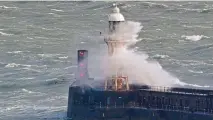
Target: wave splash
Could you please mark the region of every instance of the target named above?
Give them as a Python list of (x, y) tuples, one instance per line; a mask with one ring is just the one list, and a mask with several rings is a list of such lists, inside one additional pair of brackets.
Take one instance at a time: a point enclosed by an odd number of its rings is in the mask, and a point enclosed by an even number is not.
[(141, 24), (137, 22), (129, 21), (128, 22), (122, 23), (117, 26), (116, 33), (113, 34), (108, 36), (114, 40), (124, 40), (126, 43), (128, 40), (128, 44), (122, 48), (119, 48), (118, 52), (115, 54), (111, 56), (106, 55), (101, 59), (102, 61), (101, 65), (104, 72), (104, 77), (113, 76), (116, 72), (117, 71), (122, 71), (122, 73), (127, 75), (129, 78), (129, 82), (133, 84), (144, 84), (152, 86), (161, 86), (168, 87), (183, 86), (200, 87), (199, 85), (189, 84), (186, 83), (181, 81), (177, 78), (162, 68), (162, 66), (156, 61), (152, 61), (148, 60), (149, 56), (144, 52), (140, 53), (137, 53), (132, 50), (126, 49), (131, 45), (136, 44), (141, 39), (138, 39), (138, 35), (142, 28)]

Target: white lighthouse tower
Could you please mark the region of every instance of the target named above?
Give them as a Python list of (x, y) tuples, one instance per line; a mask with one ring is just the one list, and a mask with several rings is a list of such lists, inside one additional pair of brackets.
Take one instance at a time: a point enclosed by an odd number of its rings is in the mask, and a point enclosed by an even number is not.
[[(124, 48), (127, 43), (125, 40), (116, 39), (112, 37), (110, 37), (111, 35), (116, 34), (117, 27), (123, 22), (125, 22), (125, 20), (124, 16), (120, 13), (120, 9), (116, 6), (118, 5), (113, 4), (113, 8), (111, 12), (108, 16), (109, 24), (109, 37), (105, 38), (105, 41), (108, 47), (108, 51), (109, 57), (116, 56), (118, 52), (121, 48)], [(122, 71), (122, 66), (110, 66), (113, 67), (116, 69), (114, 74), (112, 76), (108, 76), (108, 77), (105, 82), (105, 90), (116, 90), (114, 91), (121, 90), (129, 90), (129, 88), (128, 77), (123, 74)], [(109, 61), (112, 62), (120, 62), (118, 61)]]

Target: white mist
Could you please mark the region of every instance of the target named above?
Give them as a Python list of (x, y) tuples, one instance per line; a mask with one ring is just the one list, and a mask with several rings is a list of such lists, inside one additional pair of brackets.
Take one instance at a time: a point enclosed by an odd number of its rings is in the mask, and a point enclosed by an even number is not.
[[(105, 48), (100, 50), (100, 52), (104, 52), (103, 53), (92, 55), (90, 55), (92, 59), (89, 63), (90, 68), (90, 75), (92, 76), (96, 76), (100, 78), (105, 78), (110, 77), (116, 74), (116, 71), (120, 71), (121, 70), (123, 74), (127, 75), (129, 79), (129, 83), (133, 84), (137, 84), (155, 86), (171, 87), (178, 86), (188, 86), (197, 87), (197, 85), (195, 84), (188, 84), (180, 81), (180, 80), (163, 69), (161, 65), (156, 61), (151, 61), (147, 60), (149, 56), (144, 52), (138, 53), (137, 53), (132, 50), (126, 49), (131, 45), (136, 44), (137, 41), (141, 41), (138, 38), (138, 34), (141, 30), (142, 28), (141, 24), (137, 22), (128, 21), (118, 25), (116, 29), (116, 32), (107, 36), (107, 38), (112, 38), (110, 39), (128, 42), (125, 46), (118, 48), (117, 49), (116, 53), (111, 56), (108, 55)], [(104, 79), (99, 79), (102, 80)]]
[(148, 55), (144, 53), (140, 53), (140, 54), (136, 53), (132, 50), (128, 50), (129, 45), (132, 45), (139, 41), (138, 37), (138, 33), (140, 32), (142, 28), (141, 24), (137, 22), (128, 21), (126, 22), (120, 23), (117, 27), (115, 32), (107, 36), (107, 38), (111, 38), (113, 40), (124, 41), (128, 44), (126, 44), (122, 47), (117, 48), (115, 53), (111, 56), (107, 55), (103, 56), (99, 59), (101, 64), (100, 66), (102, 72), (103, 78), (106, 78), (112, 76), (116, 74), (116, 71), (119, 71), (128, 76), (129, 80), (130, 83), (137, 84), (142, 84), (154, 86), (162, 86), (171, 87), (181, 82), (175, 77), (174, 77), (163, 69), (162, 68), (160, 64), (156, 61), (147, 61)]

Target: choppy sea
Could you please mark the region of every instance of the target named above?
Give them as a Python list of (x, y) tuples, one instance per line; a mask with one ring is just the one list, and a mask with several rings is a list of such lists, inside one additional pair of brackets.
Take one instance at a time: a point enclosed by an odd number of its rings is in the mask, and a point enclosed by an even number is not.
[[(0, 2), (0, 120), (49, 120), (62, 119), (66, 116), (68, 88), (74, 79), (74, 75), (76, 67), (76, 50), (81, 49), (88, 49), (91, 54), (100, 54), (100, 49), (106, 49), (106, 45), (100, 35), (100, 31), (105, 31), (108, 26), (107, 15), (110, 11), (113, 2)], [(213, 2), (144, 2), (116, 2), (127, 20), (142, 22), (143, 28), (138, 37), (143, 40), (130, 47), (138, 51), (142, 51), (147, 53), (149, 57), (159, 62), (164, 69), (176, 77), (181, 81), (200, 87), (213, 89)]]

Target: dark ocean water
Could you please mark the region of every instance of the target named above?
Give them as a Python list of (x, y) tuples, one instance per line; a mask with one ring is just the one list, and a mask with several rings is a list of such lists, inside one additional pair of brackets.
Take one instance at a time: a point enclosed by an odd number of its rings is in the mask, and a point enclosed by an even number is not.
[[(68, 88), (74, 79), (74, 74), (76, 67), (76, 49), (88, 49), (91, 54), (101, 54), (101, 50), (106, 49), (106, 45), (100, 35), (100, 31), (105, 31), (108, 26), (107, 15), (110, 11), (112, 2), (0, 2), (0, 120), (45, 120), (62, 119), (66, 116)], [(142, 22), (143, 28), (139, 37), (143, 40), (130, 47), (135, 50), (145, 52), (153, 59), (157, 60), (165, 70), (175, 76), (181, 81), (203, 88), (212, 89), (213, 81), (213, 2), (118, 2), (118, 5), (127, 20)]]

